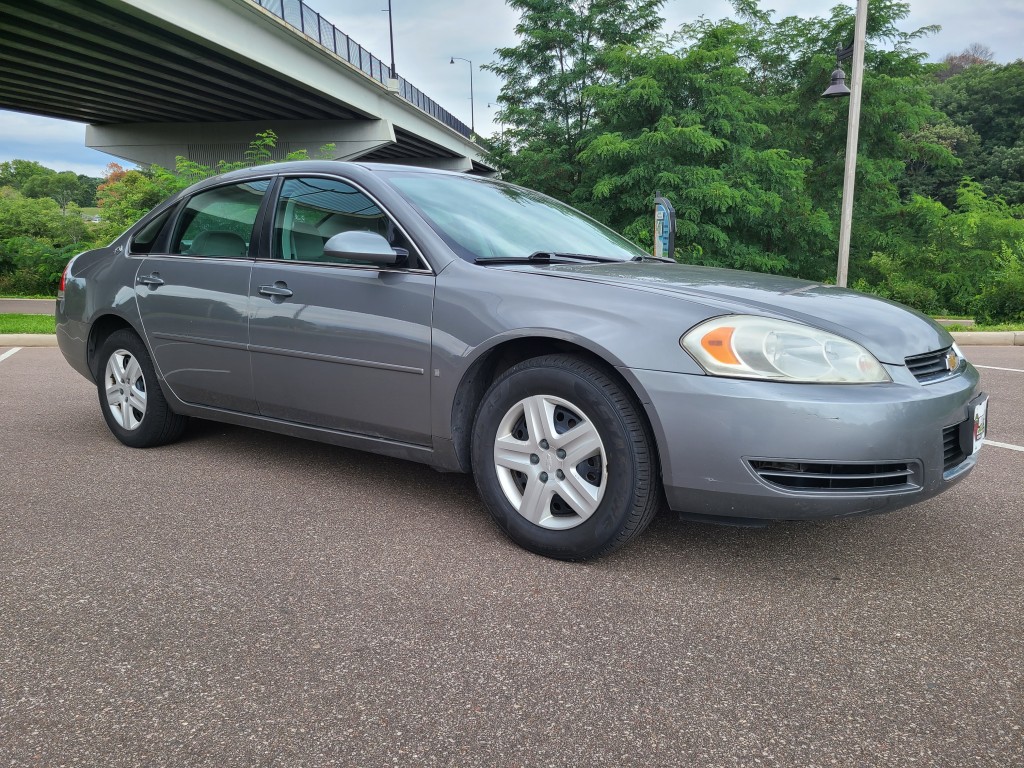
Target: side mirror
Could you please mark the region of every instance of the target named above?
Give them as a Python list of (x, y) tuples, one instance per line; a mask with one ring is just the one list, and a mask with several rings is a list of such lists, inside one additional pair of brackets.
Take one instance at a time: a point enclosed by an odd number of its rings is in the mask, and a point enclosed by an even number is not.
[(408, 252), (403, 249), (393, 248), (384, 237), (376, 233), (365, 231), (350, 231), (337, 234), (331, 237), (324, 246), (324, 252), (325, 256), (349, 260), (366, 262), (387, 266), (399, 265), (408, 259)]

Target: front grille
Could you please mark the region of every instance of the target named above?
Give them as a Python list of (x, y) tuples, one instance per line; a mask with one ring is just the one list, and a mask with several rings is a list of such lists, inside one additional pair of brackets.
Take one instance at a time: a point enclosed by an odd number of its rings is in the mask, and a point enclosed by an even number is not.
[(921, 382), (931, 382), (948, 376), (954, 373), (948, 370), (946, 361), (951, 348), (944, 349), (905, 358), (906, 365), (910, 372)]
[(758, 476), (768, 484), (792, 490), (839, 491), (881, 489), (904, 489), (912, 486), (911, 477), (914, 473), (912, 466), (906, 462), (877, 464), (848, 464), (791, 462), (776, 460), (750, 460), (749, 464)]
[(957, 466), (964, 461), (966, 455), (961, 445), (962, 424), (957, 424), (944, 428), (943, 433), (944, 467), (945, 472)]

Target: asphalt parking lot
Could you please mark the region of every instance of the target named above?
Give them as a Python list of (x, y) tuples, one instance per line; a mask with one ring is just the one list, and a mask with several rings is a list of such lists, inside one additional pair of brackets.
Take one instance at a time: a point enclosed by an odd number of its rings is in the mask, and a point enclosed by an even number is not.
[[(663, 513), (638, 543), (589, 565), (560, 563), (533, 556), (505, 540), (482, 511), (470, 479), (402, 462), (217, 424), (196, 422), (182, 443), (144, 452), (121, 447), (102, 422), (94, 389), (51, 348), (0, 350), (0, 765), (79, 766), (1012, 766), (1024, 763), (1024, 451), (988, 444), (973, 475), (939, 498), (887, 516), (742, 530), (685, 523)], [(968, 348), (992, 397), (989, 438), (1007, 446), (1024, 446), (1024, 347)]]

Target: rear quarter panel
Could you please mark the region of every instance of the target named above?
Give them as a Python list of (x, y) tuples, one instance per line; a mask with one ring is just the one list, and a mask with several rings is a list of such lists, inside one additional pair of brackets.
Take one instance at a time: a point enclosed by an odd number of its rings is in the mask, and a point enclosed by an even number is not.
[(126, 257), (124, 253), (126, 238), (122, 237), (110, 247), (81, 253), (73, 261), (66, 276), (64, 297), (56, 303), (56, 330), (58, 345), (71, 366), (91, 381), (96, 379), (89, 366), (90, 346), (90, 333), (96, 321), (106, 315), (116, 316), (132, 327), (142, 336), (140, 320), (135, 296), (134, 283), (139, 261)]

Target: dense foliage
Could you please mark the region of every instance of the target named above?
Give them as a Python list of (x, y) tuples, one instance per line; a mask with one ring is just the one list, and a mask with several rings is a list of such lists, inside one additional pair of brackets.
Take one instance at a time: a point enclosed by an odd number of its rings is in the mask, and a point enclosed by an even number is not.
[[(677, 258), (687, 262), (785, 273), (816, 280), (834, 280), (848, 108), (848, 101), (819, 98), (835, 65), (835, 49), (853, 39), (853, 10), (839, 5), (827, 16), (777, 18), (754, 0), (734, 0), (734, 18), (688, 24), (666, 39), (651, 33), (650, 16), (660, 4), (603, 0), (509, 0), (521, 13), (519, 46), (501, 50), (493, 69), (506, 78), (499, 117), (507, 128), (495, 141), (494, 157), (508, 178), (574, 203), (639, 242), (651, 244), (653, 199), (658, 192), (672, 200), (678, 212)], [(896, 0), (872, 0), (870, 5), (850, 272), (855, 286), (900, 300), (932, 313), (953, 312), (1006, 321), (1024, 316), (1022, 284), (1024, 243), (1024, 62), (994, 65), (983, 46), (974, 46), (939, 65), (927, 64), (915, 44), (934, 28), (903, 32), (910, 5)], [(589, 18), (614, 8), (632, 37), (623, 41), (584, 35), (592, 70), (584, 76), (562, 66), (564, 47), (545, 43), (572, 38)], [(572, 94), (583, 118), (560, 124), (557, 112), (530, 107), (541, 94), (551, 106), (565, 101), (559, 94)]]
[(49, 197), (31, 198), (10, 187), (0, 188), (0, 293), (20, 295), (52, 294), (66, 263), (85, 243), (87, 236), (87, 224), (72, 208), (71, 212), (63, 211), (57, 202)]

